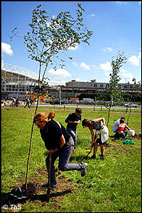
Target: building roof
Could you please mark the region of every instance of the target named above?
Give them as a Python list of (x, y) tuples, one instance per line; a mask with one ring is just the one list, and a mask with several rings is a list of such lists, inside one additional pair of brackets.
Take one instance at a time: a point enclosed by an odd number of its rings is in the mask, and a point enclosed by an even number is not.
[(22, 75), (35, 80), (38, 80), (38, 74), (32, 71), (18, 66), (9, 64), (3, 64), (1, 69), (7, 72), (12, 72), (13, 73)]

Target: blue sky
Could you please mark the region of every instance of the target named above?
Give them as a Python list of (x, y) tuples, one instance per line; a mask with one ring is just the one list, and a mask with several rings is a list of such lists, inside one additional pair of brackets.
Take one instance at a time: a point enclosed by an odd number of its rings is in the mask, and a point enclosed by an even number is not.
[[(116, 58), (119, 51), (124, 53), (127, 58), (127, 63), (123, 65), (120, 71), (121, 82), (125, 83), (129, 81), (131, 83), (133, 78), (136, 78), (137, 82), (141, 80), (141, 5), (140, 1), (128, 1), (124, 2), (120, 1), (81, 1), (82, 6), (85, 10), (84, 19), (84, 23), (88, 29), (93, 31), (93, 35), (90, 40), (90, 46), (84, 43), (81, 44), (76, 48), (69, 50), (62, 55), (66, 61), (66, 65), (62, 71), (59, 66), (56, 72), (49, 66), (46, 75), (50, 80), (49, 85), (64, 84), (67, 82), (72, 80), (83, 81), (89, 81), (94, 79), (98, 82), (109, 82), (109, 75), (111, 71), (111, 65), (112, 57)], [(12, 64), (32, 71), (38, 73), (39, 66), (38, 63), (28, 58), (28, 53), (22, 37), (24, 36), (28, 30), (28, 24), (31, 23), (32, 11), (37, 5), (42, 4), (42, 9), (48, 10), (48, 14), (51, 18), (58, 15), (62, 11), (69, 11), (74, 16), (78, 1), (2, 1), (1, 6), (1, 35), (2, 49), (1, 47), (2, 54), (1, 58), (2, 62), (1, 64)], [(16, 26), (20, 37), (14, 38), (11, 42), (9, 37), (10, 33)], [(72, 56), (73, 60), (68, 60), (68, 56)]]

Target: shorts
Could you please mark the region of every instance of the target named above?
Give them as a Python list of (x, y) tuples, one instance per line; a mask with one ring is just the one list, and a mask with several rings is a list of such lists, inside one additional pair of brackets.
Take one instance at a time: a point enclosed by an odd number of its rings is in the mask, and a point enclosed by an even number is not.
[(100, 139), (99, 137), (96, 141), (96, 143), (105, 145), (106, 143), (105, 141), (104, 144), (101, 140), (101, 136), (100, 134)]
[(106, 142), (102, 143), (101, 139), (99, 139), (101, 138), (97, 139), (96, 143), (104, 145), (106, 145)]

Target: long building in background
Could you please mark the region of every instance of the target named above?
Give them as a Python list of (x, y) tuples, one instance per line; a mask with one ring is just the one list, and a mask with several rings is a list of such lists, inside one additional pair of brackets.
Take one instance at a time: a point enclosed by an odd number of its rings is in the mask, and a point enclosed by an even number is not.
[[(6, 99), (10, 99), (14, 97), (23, 100), (25, 96), (25, 94), (30, 94), (34, 93), (34, 87), (39, 85), (38, 84), (38, 74), (35, 73), (31, 71), (14, 65), (4, 64), (2, 68), (1, 69), (1, 98)], [(51, 87), (47, 86), (47, 94), (51, 97), (55, 99), (64, 99), (75, 98), (84, 93), (98, 93), (96, 92), (105, 93), (106, 91), (106, 87), (109, 86), (109, 83), (97, 82), (96, 80), (92, 80), (89, 82), (79, 81), (73, 80), (69, 82), (67, 82), (64, 87), (64, 85), (54, 86)], [(119, 83), (118, 85), (120, 89), (121, 90), (127, 93), (140, 93), (141, 91), (141, 83), (140, 81), (138, 85), (131, 84), (129, 82), (125, 83)]]

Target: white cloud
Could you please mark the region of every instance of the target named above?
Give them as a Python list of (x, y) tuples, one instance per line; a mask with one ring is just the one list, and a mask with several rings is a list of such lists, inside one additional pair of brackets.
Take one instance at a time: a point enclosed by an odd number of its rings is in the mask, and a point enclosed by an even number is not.
[(129, 61), (131, 65), (136, 66), (138, 67), (141, 59), (141, 53), (140, 51), (138, 56), (134, 56), (136, 55), (130, 57), (128, 60)]
[(94, 17), (96, 15), (94, 14), (90, 14), (91, 17)]
[(106, 83), (106, 81), (101, 79), (102, 80), (97, 79), (97, 83)]
[(86, 17), (90, 18), (88, 17), (93, 17), (97, 15), (93, 13), (91, 14), (90, 14)]
[(96, 70), (99, 70), (101, 68), (96, 65), (92, 65), (92, 68)]
[(79, 45), (77, 43), (73, 46), (75, 47), (69, 47), (68, 50), (76, 50), (77, 49)]
[(106, 62), (106, 63), (100, 65), (100, 68), (103, 70), (108, 71), (112, 70), (111, 63), (110, 62)]
[(50, 69), (49, 71), (48, 69), (48, 74), (54, 78), (55, 80), (59, 79), (68, 78), (66, 77), (71, 77), (71, 74), (64, 69), (60, 69), (54, 70), (55, 69)]
[(66, 82), (61, 80), (56, 81), (58, 80), (49, 80), (48, 82), (49, 86), (54, 86), (61, 85), (65, 85)]
[(123, 5), (126, 5), (127, 3), (128, 2), (120, 1), (116, 1), (115, 3), (121, 5), (119, 6)]
[(126, 83), (128, 82), (133, 83), (132, 79), (135, 77), (133, 75), (123, 68), (121, 69), (120, 70), (120, 74), (121, 82)]
[(74, 66), (78, 67), (78, 66), (77, 62), (72, 62), (72, 63)]
[(1, 43), (2, 53), (5, 53), (12, 56), (13, 54), (13, 52), (10, 45), (5, 43)]
[(84, 69), (85, 70), (90, 70), (90, 66), (88, 65), (84, 62), (83, 61), (80, 65), (80, 67)]
[(108, 71), (106, 71), (104, 72), (105, 76), (106, 76), (110, 78), (110, 73), (112, 72)]
[(1, 69), (3, 69), (4, 63), (2, 59), (1, 62)]
[(103, 49), (103, 52), (112, 52), (112, 48), (108, 47), (107, 47)]

